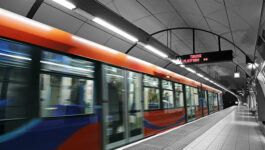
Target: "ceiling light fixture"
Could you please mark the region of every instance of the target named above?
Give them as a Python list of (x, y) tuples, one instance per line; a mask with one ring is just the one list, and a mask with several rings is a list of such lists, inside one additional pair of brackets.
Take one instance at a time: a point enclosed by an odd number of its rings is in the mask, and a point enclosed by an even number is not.
[(171, 60), (174, 64), (179, 65), (183, 64), (181, 60), (182, 59), (171, 59)]
[(168, 55), (151, 46), (149, 45), (145, 45), (145, 48), (152, 52), (153, 52), (158, 55), (164, 58), (167, 58), (168, 56)]
[(185, 65), (180, 65), (180, 67), (185, 68)]
[(197, 73), (196, 75), (202, 78), (205, 77), (201, 74)]
[(94, 20), (93, 21), (103, 26), (116, 33), (126, 38), (131, 41), (136, 43), (136, 42), (140, 41), (138, 39), (131, 35), (130, 35), (124, 31), (107, 22), (101, 19), (101, 18), (96, 17), (92, 19)]
[(256, 69), (257, 66), (256, 65), (252, 63), (248, 63), (247, 66), (248, 69)]
[(66, 0), (52, 0), (55, 2), (71, 10), (75, 9), (77, 7), (75, 5), (70, 2)]
[(209, 81), (209, 78), (205, 77), (203, 78), (208, 81)]
[(240, 78), (240, 72), (235, 72), (234, 74), (234, 78)]
[(240, 72), (238, 72), (237, 67), (238, 69), (238, 65), (236, 65), (236, 69), (234, 73), (234, 78), (240, 78)]
[(185, 69), (193, 73), (196, 73), (196, 71), (190, 68), (187, 68)]

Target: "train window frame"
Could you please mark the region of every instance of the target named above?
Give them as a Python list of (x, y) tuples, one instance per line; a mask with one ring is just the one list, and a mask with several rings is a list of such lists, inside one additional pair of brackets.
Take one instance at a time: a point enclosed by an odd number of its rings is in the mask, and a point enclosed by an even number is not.
[[(177, 82), (173, 82), (174, 97), (175, 108), (177, 109), (180, 108), (185, 108), (186, 103), (185, 88), (185, 86), (188, 84), (185, 84)], [(183, 106), (180, 106), (182, 107), (177, 106), (176, 101), (176, 93), (179, 92), (177, 93), (181, 92), (182, 94), (183, 102)], [(176, 90), (175, 86), (176, 87), (175, 85), (177, 84), (181, 85), (181, 89), (183, 90), (179, 91)]]
[[(35, 57), (35, 52), (40, 50), (41, 49), (37, 46), (28, 44), (28, 43), (23, 42), (5, 37), (0, 36), (0, 41), (6, 42), (8, 44), (8, 49), (6, 50), (12, 53), (19, 53), (19, 52), (11, 48), (9, 48), (10, 45), (18, 45), (22, 47), (26, 47), (27, 50), (22, 50), (21, 54), (22, 53), (29, 56), (29, 57), (21, 55), (13, 55), (21, 58), (17, 58), (17, 59), (25, 61), (23, 62), (29, 61), (25, 64), (20, 65), (16, 64), (13, 64), (13, 60), (11, 60), (16, 58), (16, 57), (12, 57), (12, 54), (7, 53), (3, 53), (4, 59), (6, 57), (11, 59), (4, 62), (2, 63), (1, 64), (1, 69), (6, 69), (10, 70), (11, 75), (9, 75), (7, 81), (4, 77), (0, 79), (2, 83), (3, 82), (9, 81), (6, 83), (8, 83), (6, 95), (6, 103), (4, 102), (6, 106), (3, 106), (5, 111), (10, 109), (9, 108), (9, 104), (13, 105), (13, 104), (17, 102), (17, 100), (13, 98), (11, 98), (11, 103), (7, 101), (9, 101), (7, 97), (11, 96), (8, 93), (12, 92), (11, 88), (23, 86), (22, 90), (26, 89), (28, 93), (22, 93), (25, 95), (29, 94), (26, 101), (20, 99), (18, 102), (19, 104), (24, 103), (21, 105), (17, 105), (14, 107), (10, 107), (13, 109), (17, 109), (17, 107), (19, 111), (24, 110), (23, 113), (17, 113), (12, 112), (12, 114), (8, 117), (4, 116), (3, 119), (1, 116), (0, 122), (19, 121), (17, 123), (19, 124), (26, 121), (34, 116), (35, 118), (38, 114), (38, 108), (34, 107), (34, 108), (29, 107), (31, 106), (35, 106), (36, 102), (34, 102), (36, 95), (31, 94), (32, 90), (35, 94), (34, 84), (34, 80), (36, 76), (34, 68), (36, 62), (33, 58), (34, 55)], [(29, 73), (27, 77), (26, 78), (30, 77), (29, 81), (21, 80), (17, 80), (18, 78), (9, 79), (14, 76), (13, 72), (20, 71), (22, 70), (25, 74), (25, 72)], [(21, 92), (21, 88), (20, 90), (16, 90), (12, 95), (11, 97), (15, 95), (16, 98), (17, 91)], [(12, 128), (16, 126), (17, 125), (12, 125), (11, 124)], [(28, 105), (28, 103), (31, 103), (31, 105)], [(15, 74), (18, 75), (22, 75), (20, 74)], [(1, 82), (1, 86), (3, 85)], [(22, 114), (22, 116), (18, 116), (21, 115)], [(5, 63), (8, 62), (10, 63)], [(2, 86), (1, 89), (2, 90)], [(0, 93), (1, 94), (2, 91)]]
[[(142, 93), (143, 97), (142, 95), (143, 99), (143, 111), (145, 112), (152, 111), (163, 110), (161, 102), (161, 84), (160, 82), (161, 78), (148, 74), (144, 73), (142, 73), (142, 82), (141, 80), (142, 84), (142, 91), (143, 91)], [(144, 98), (145, 93), (144, 92), (145, 88), (150, 88), (148, 89), (152, 88), (159, 91), (158, 95), (159, 97), (158, 99), (159, 103), (159, 107), (155, 109), (145, 109), (145, 96)], [(158, 85), (157, 87), (149, 86), (144, 85), (144, 76), (152, 77), (153, 78), (157, 78), (158, 80)]]
[[(98, 100), (97, 95), (96, 97), (98, 91), (96, 89), (96, 81), (98, 77), (96, 76), (95, 76), (97, 69), (97, 64), (102, 64), (102, 62), (94, 60), (84, 57), (72, 54), (59, 51), (53, 49), (49, 49), (44, 47), (40, 47), (40, 49), (39, 54), (42, 55), (44, 51), (45, 52), (48, 52), (52, 53), (69, 57), (73, 59), (78, 59), (84, 61), (88, 61), (94, 63), (94, 70), (93, 77), (83, 76), (77, 74), (67, 73), (51, 70), (42, 70), (42, 67), (39, 68), (39, 77), (43, 74), (50, 75), (54, 75), (66, 77), (83, 79), (88, 80), (92, 80), (93, 82), (93, 98), (92, 113), (86, 113), (69, 115), (51, 116), (41, 116), (41, 112), (40, 114), (41, 108), (41, 99), (40, 95), (41, 89), (39, 89), (39, 113), (39, 117), (43, 118), (47, 120), (57, 119), (62, 118), (71, 118), (76, 117), (96, 115), (96, 105), (98, 105)], [(40, 88), (41, 84), (40, 82), (39, 84), (39, 88)], [(41, 61), (41, 56), (40, 59), (39, 61)]]
[[(175, 100), (174, 85), (176, 83), (170, 80), (168, 80), (161, 78), (160, 77), (161, 83), (160, 82), (161, 86), (161, 93), (162, 97), (159, 98), (162, 100), (162, 109), (164, 110), (168, 109), (172, 109), (176, 108)], [(171, 107), (165, 108), (164, 97), (164, 91), (168, 91), (172, 93), (172, 97), (173, 103), (172, 102), (173, 106)], [(170, 82), (171, 86), (171, 89), (165, 88), (164, 89), (163, 84), (164, 80), (166, 82)]]
[[(196, 88), (197, 90), (197, 94), (194, 95), (197, 95), (198, 97), (198, 104), (199, 102), (199, 87), (194, 86), (186, 84), (185, 85), (185, 95), (186, 93), (186, 87), (189, 86), (191, 88)], [(185, 98), (186, 100), (186, 95)], [(197, 105), (192, 105), (195, 106)], [(195, 93), (191, 93), (193, 94)], [(186, 103), (187, 104), (187, 100)], [(189, 105), (185, 105), (187, 106)]]

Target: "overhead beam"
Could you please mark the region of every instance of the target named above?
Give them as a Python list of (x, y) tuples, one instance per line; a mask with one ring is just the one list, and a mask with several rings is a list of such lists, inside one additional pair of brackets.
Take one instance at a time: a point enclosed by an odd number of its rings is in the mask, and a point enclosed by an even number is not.
[(40, 7), (44, 0), (36, 0), (35, 2), (26, 16), (28, 18), (32, 19), (36, 13), (37, 11)]

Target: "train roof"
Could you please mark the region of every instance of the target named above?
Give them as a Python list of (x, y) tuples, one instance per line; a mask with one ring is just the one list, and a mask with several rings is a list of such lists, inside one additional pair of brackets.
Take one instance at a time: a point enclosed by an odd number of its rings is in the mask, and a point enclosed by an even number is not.
[(201, 87), (206, 90), (213, 91), (219, 93), (223, 92), (209, 86), (183, 76), (155, 65), (115, 50), (96, 43), (66, 32), (44, 24), (14, 13), (8, 11), (0, 8), (0, 36), (36, 45), (44, 47), (58, 51), (76, 55), (100, 61), (122, 67), (126, 68), (130, 70), (142, 72), (151, 75), (173, 81), (197, 87)]

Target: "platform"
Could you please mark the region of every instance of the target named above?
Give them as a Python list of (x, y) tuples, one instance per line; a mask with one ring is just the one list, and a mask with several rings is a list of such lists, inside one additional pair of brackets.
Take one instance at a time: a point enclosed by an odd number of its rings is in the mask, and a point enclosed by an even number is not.
[(200, 119), (168, 131), (159, 135), (154, 136), (132, 144), (120, 148), (117, 150), (163, 150), (178, 150), (182, 149), (187, 150), (194, 150), (192, 149), (201, 150), (260, 150), (265, 149), (265, 140), (264, 136), (260, 132), (258, 124), (255, 120), (255, 117), (251, 115), (248, 111), (246, 107), (242, 106), (236, 106), (221, 111)]

